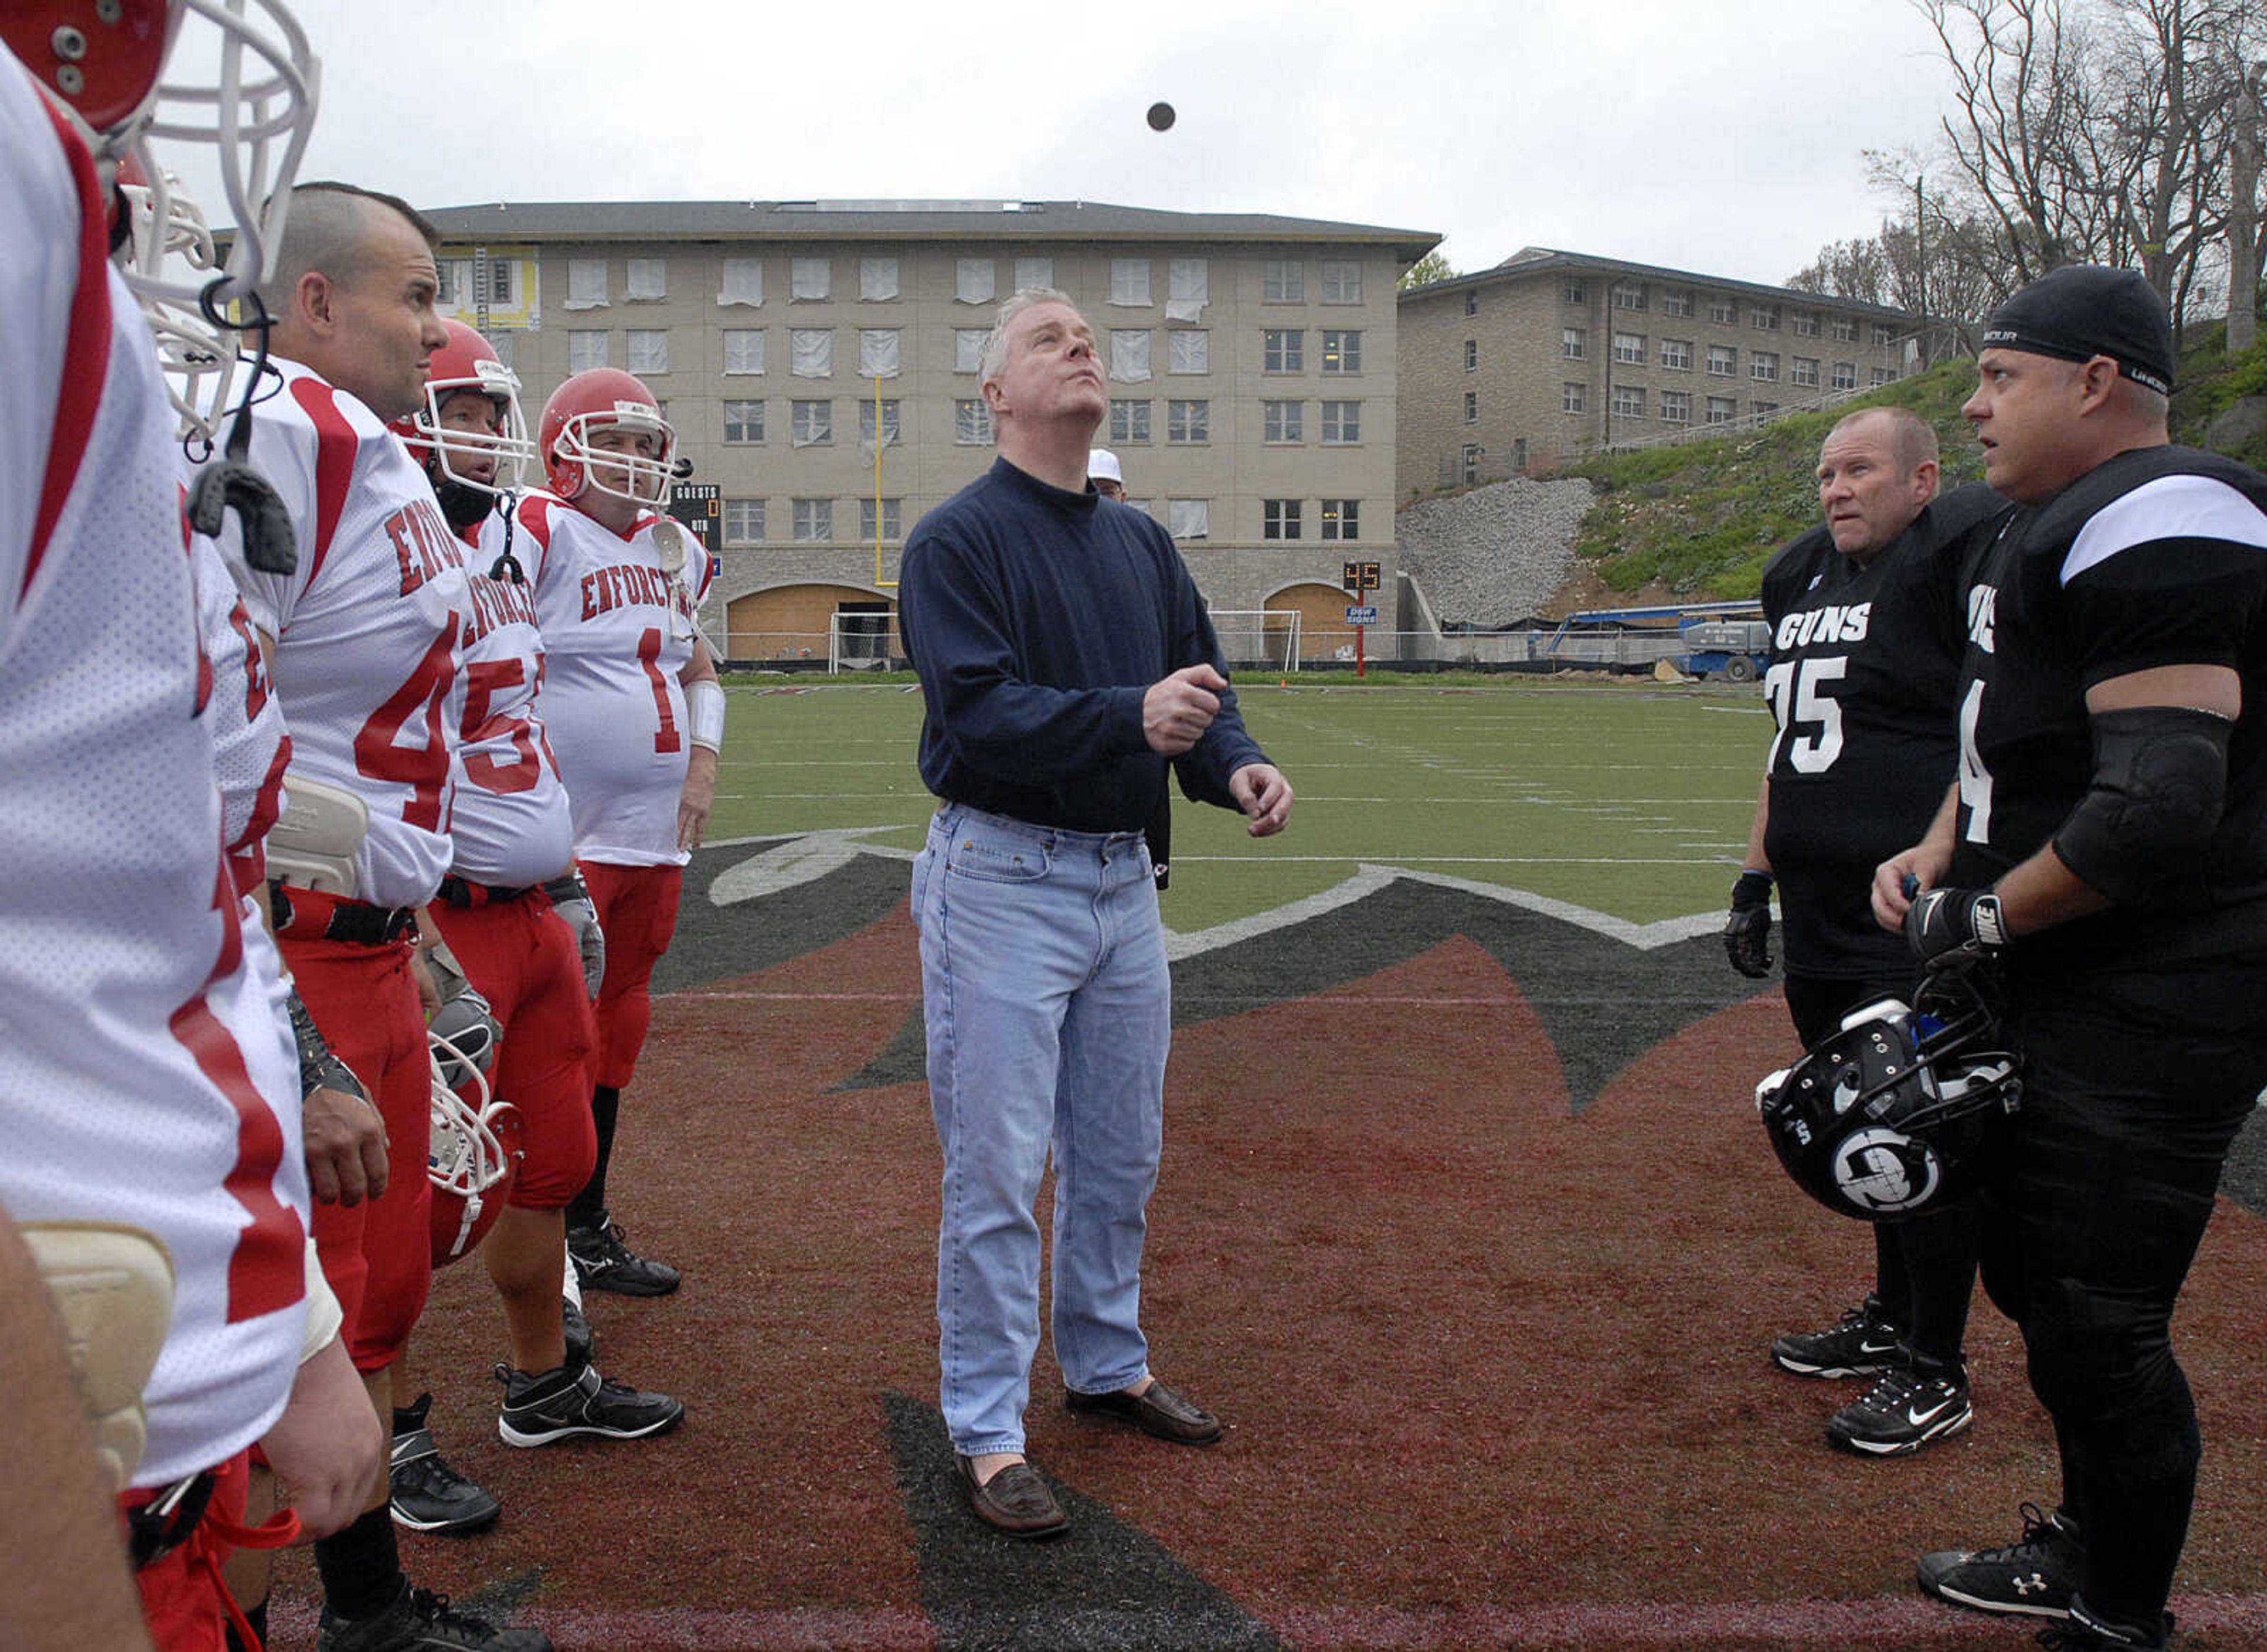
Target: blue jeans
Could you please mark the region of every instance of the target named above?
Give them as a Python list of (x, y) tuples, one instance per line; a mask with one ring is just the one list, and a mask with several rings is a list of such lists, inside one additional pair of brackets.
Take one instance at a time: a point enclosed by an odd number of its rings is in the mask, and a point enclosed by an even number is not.
[(928, 1081), (943, 1160), (937, 1288), (943, 1413), (956, 1450), (965, 1455), (1020, 1450), (1038, 1332), (1041, 1242), (1033, 1208), (1052, 1147), (1055, 1172), (1053, 1335), (1066, 1384), (1084, 1393), (1133, 1386), (1147, 1374), (1147, 1345), (1139, 1324), (1140, 1265), (1162, 1142), (1163, 1083), (1170, 1032), (1170, 980), (1148, 855), (1140, 833), (1086, 833), (1039, 826), (950, 804), (937, 812), (913, 872), (912, 909), (921, 933)]

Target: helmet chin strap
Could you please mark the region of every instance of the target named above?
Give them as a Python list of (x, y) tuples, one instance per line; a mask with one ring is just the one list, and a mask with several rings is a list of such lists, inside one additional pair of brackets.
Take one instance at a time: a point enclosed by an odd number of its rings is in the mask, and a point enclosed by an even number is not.
[[(296, 541), (288, 512), (276, 491), (247, 461), (253, 426), (249, 411), (262, 379), (269, 371), (269, 318), (257, 292), (248, 291), (238, 301), (251, 314), (240, 331), (257, 338), (255, 359), (245, 395), (234, 413), (221, 459), (203, 467), (190, 488), (186, 510), (192, 529), (209, 539), (217, 539), (231, 510), (238, 518), (246, 565), (261, 573), (290, 576), (297, 568)], [(233, 325), (219, 312), (216, 297), (227, 281), (222, 276), (205, 287), (199, 298), (205, 319), (216, 328), (228, 329)]]

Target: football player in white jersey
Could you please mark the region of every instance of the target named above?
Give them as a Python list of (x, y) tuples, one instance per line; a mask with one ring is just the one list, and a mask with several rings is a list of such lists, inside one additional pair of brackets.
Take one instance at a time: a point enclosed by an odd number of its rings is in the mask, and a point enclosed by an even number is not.
[[(429, 1185), (422, 1174), (430, 1130), (430, 1069), (415, 950), (420, 910), (436, 896), (452, 853), (446, 830), (457, 726), (462, 717), (461, 638), (470, 615), (464, 544), (451, 532), (422, 468), (385, 427), (422, 405), (429, 357), (443, 343), (430, 228), (405, 202), (343, 185), (296, 188), (274, 268), (261, 287), (276, 382), (253, 388), (248, 460), (274, 486), (298, 545), (291, 573), (262, 570), (232, 521), (219, 541), (268, 664), (294, 741), (287, 788), (305, 777), (352, 800), (347, 825), (326, 844), (331, 870), (319, 878), (299, 869), (272, 885), (277, 936), (307, 1010), (379, 1106), (394, 1170), (380, 1196), (317, 1208), (312, 1225), (325, 1270), (345, 1314), (347, 1347), (381, 1415), (391, 1408), (390, 1375), (424, 1306), (430, 1277)], [(547, 1652), (549, 1641), (533, 1630), (494, 1628), (404, 1577), (382, 1481), (363, 1515), (314, 1549), (325, 1595), (320, 1652), (436, 1646)]]
[(621, 1090), (630, 1083), (649, 1024), (650, 972), (672, 937), (684, 864), (701, 841), (713, 797), (725, 714), (723, 689), (693, 616), (707, 588), (710, 566), (675, 521), (658, 512), (676, 471), (675, 436), (649, 389), (628, 372), (598, 368), (568, 378), (546, 403), (537, 437), (550, 491), (523, 502), (517, 520), (541, 550), (535, 606), (548, 658), (540, 709), (572, 803), (575, 848), (606, 938), (605, 973), (597, 1004), (598, 1038), (591, 1103), (597, 1134), (597, 1169), (567, 1212), (569, 1246), (583, 1288), (649, 1297), (675, 1291), (678, 1270), (631, 1252), (608, 1210), (606, 1184)]
[[(569, 1348), (560, 1288), (565, 1207), (591, 1176), (597, 1148), (589, 1098), (598, 970), (588, 970), (580, 938), (556, 907), (577, 908), (594, 929), (598, 921), (574, 868), (570, 808), (536, 707), (547, 660), (532, 602), (545, 548), (517, 530), (515, 490), (532, 448), (518, 409), (517, 380), (474, 328), (450, 320), (447, 342), (432, 358), (424, 410), (394, 427), (427, 469), (445, 516), (471, 548), (472, 613), (463, 642), (467, 685), (451, 830), (455, 857), (430, 915), (504, 1032), (491, 1077), (496, 1096), (520, 1112), (525, 1151), (500, 1216), (478, 1246), (503, 1302), (511, 1353), (498, 1428), (505, 1442), (527, 1447), (580, 1435), (628, 1439), (662, 1434), (682, 1419), (679, 1401), (600, 1378), (586, 1347)], [(393, 1501), (397, 1523), (432, 1531), (473, 1530), (495, 1517), (497, 1501), (441, 1459), (427, 1426), (430, 1399), (396, 1382)]]
[[(150, 1310), (124, 1325), (155, 1359), (117, 1371), (72, 1307), (84, 1399), (106, 1399), (99, 1441), (125, 1494), (145, 1624), (159, 1647), (217, 1652), (228, 1606), (210, 1581), (232, 1535), (246, 1448), (260, 1437), (296, 1483), (304, 1524), (326, 1531), (358, 1504), (375, 1463), (375, 1424), (341, 1347), (310, 1321), (303, 1237), (307, 1199), (290, 1052), (265, 980), (247, 969), (233, 886), (224, 869), (210, 711), (216, 683), (198, 643), (167, 391), (132, 292), (106, 261), (116, 167), (159, 112), (158, 72), (190, 6), (119, 0), (97, 9), (22, 3), (0, 16), (0, 240), (19, 255), (0, 263), (0, 299), (20, 321), (0, 352), (0, 906), (12, 938), (0, 967), (0, 1208), (33, 1242), (60, 1301), (71, 1252), (95, 1230), (156, 1259)], [(0, 1589), (0, 1644), (31, 1648), (138, 1640), (117, 1618), (114, 1561), (62, 1546), (85, 1531), (59, 1449), (84, 1449), (85, 1433), (37, 1411), (47, 1369), (13, 1363), (46, 1348), (51, 1327), (23, 1325), (22, 1274), (10, 1273), (7, 1297), (7, 1586)], [(296, 157), (312, 113), (313, 62), (288, 13), (220, 14), (223, 99), (206, 100), (232, 196), (265, 197), (270, 140)], [(222, 291), (260, 268), (275, 217), (249, 209)], [(64, 1622), (49, 1616), (59, 1584), (89, 1597)], [(11, 1224), (4, 1259), (14, 1269), (24, 1254)]]

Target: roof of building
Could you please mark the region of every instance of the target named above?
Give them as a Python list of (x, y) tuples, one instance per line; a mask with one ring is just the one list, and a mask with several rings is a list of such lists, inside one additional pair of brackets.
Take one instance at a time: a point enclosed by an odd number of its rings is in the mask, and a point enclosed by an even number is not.
[(1860, 300), (1590, 254), (1527, 246), (1495, 266), (1404, 290), (1402, 301), (1495, 282), (1563, 272), (1599, 272), (1699, 285), (1780, 299), (1804, 299), (1838, 310), (1911, 322), (1910, 312)]
[(423, 211), (450, 243), (478, 239), (534, 241), (904, 240), (948, 239), (1028, 243), (1045, 240), (1388, 244), (1405, 265), (1413, 263), (1441, 241), (1435, 232), (1261, 214), (1178, 212), (1093, 202), (985, 200), (715, 201), (577, 202), (490, 202)]

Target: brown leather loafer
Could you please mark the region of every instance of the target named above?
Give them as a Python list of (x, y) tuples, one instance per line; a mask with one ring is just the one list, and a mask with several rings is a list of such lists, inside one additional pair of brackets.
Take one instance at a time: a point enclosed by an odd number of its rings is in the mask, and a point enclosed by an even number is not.
[(1037, 1471), (1027, 1463), (1012, 1464), (996, 1472), (988, 1481), (979, 1484), (972, 1458), (956, 1453), (956, 1466), (969, 1492), (972, 1509), (987, 1524), (1009, 1536), (1020, 1538), (1045, 1538), (1064, 1532), (1068, 1529), (1068, 1517)]
[(1216, 1443), (1222, 1435), (1222, 1425), (1218, 1418), (1155, 1380), (1139, 1394), (1122, 1390), (1094, 1395), (1066, 1390), (1066, 1406), (1070, 1411), (1130, 1421), (1154, 1436), (1182, 1444), (1206, 1445)]

